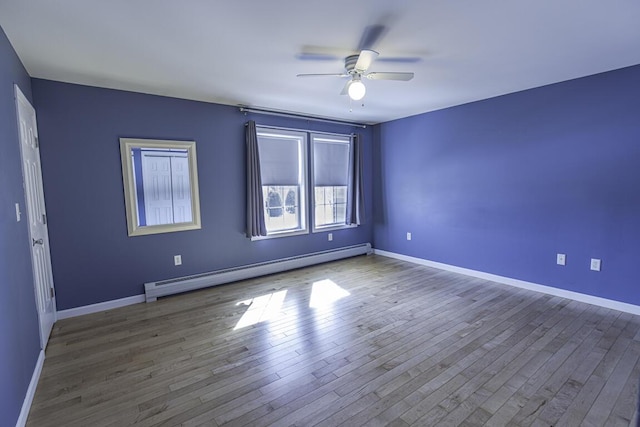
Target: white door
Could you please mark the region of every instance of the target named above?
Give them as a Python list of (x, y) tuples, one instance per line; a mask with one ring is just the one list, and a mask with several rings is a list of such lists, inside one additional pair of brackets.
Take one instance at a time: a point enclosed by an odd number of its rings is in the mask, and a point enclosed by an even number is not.
[(152, 151), (154, 152), (142, 152), (142, 173), (144, 192), (146, 226), (155, 225), (191, 222), (193, 220), (189, 168), (189, 161), (185, 153)]
[(36, 302), (39, 316), (41, 347), (45, 348), (53, 325), (56, 319), (56, 304), (49, 246), (49, 242), (43, 188), (36, 118), (35, 110), (17, 86), (15, 85), (23, 176), (26, 199), (26, 207), (29, 226), (30, 242)]
[(172, 177), (172, 189), (174, 213), (174, 223), (192, 222), (192, 206), (190, 185), (189, 178), (189, 162), (185, 154), (184, 156), (173, 156), (171, 161)]
[(171, 172), (170, 157), (161, 156), (152, 154), (142, 153), (142, 170), (144, 194), (146, 225), (148, 226), (166, 224), (173, 224), (173, 209), (171, 185)]

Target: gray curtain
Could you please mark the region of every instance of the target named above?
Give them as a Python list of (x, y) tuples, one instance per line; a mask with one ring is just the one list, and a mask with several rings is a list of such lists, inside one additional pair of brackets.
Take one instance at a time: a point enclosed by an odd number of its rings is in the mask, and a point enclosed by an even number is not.
[(362, 143), (360, 135), (354, 135), (353, 140), (353, 157), (350, 166), (349, 178), (351, 182), (351, 190), (348, 195), (347, 204), (346, 223), (349, 225), (359, 225), (363, 223), (365, 215), (364, 206), (363, 175), (362, 167), (363, 163)]
[(264, 214), (264, 203), (263, 199), (258, 142), (255, 121), (249, 121), (246, 126), (246, 135), (247, 187), (247, 228), (246, 232), (248, 237), (267, 236)]

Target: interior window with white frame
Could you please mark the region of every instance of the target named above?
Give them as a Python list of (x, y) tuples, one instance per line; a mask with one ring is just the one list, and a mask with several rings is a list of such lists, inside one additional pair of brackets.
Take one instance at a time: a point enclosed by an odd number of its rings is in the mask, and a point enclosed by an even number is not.
[(307, 133), (257, 126), (258, 148), (259, 150), (265, 221), (268, 236), (307, 233), (306, 194), (307, 170)]
[(317, 134), (311, 134), (311, 139), (313, 154), (313, 172), (312, 177), (313, 181), (314, 221), (314, 230), (347, 226), (346, 221), (347, 198), (349, 190), (349, 166), (353, 153), (351, 136), (347, 135)]

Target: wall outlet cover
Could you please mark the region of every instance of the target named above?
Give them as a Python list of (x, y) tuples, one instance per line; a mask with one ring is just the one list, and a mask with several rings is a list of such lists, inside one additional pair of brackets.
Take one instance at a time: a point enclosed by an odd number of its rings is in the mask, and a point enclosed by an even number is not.
[(174, 258), (174, 265), (176, 265), (177, 266), (182, 264), (182, 262), (181, 255), (175, 255)]
[(601, 269), (601, 260), (599, 259), (593, 259), (592, 257), (591, 261), (590, 268), (592, 271), (600, 271)]
[(557, 256), (557, 265), (562, 265), (562, 266), (566, 265), (566, 254), (562, 254), (558, 253)]
[(408, 241), (412, 240), (412, 236), (411, 232), (407, 232), (406, 237)]

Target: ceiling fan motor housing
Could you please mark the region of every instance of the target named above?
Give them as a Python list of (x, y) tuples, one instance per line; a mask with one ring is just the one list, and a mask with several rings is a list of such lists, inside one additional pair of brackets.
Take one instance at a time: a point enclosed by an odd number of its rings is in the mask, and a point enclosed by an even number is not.
[(359, 56), (359, 54), (354, 54), (356, 55), (351, 55), (345, 58), (345, 68), (348, 73), (353, 75), (357, 73), (356, 69), (355, 71), (355, 66), (358, 60)]

